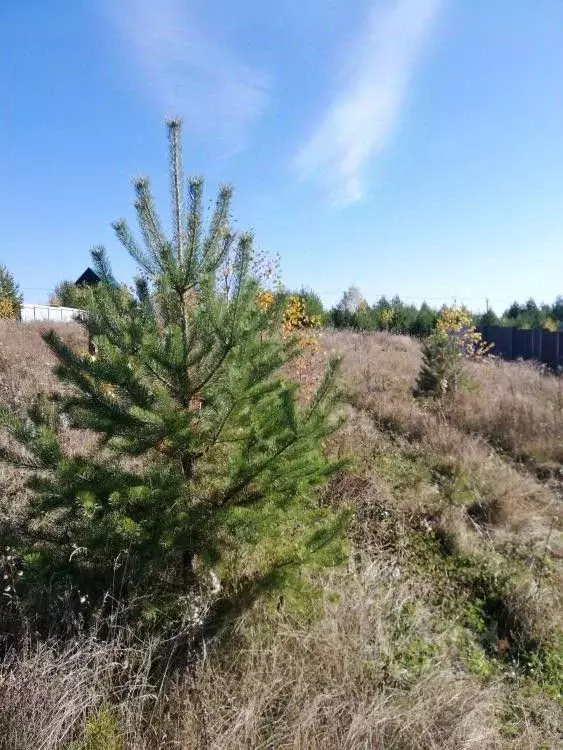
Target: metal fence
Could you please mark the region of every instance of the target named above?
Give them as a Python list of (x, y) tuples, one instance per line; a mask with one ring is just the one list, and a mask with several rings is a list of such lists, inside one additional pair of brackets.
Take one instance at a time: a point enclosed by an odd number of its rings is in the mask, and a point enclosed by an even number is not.
[(544, 363), (555, 370), (563, 368), (563, 331), (554, 332), (539, 328), (531, 329), (521, 329), (513, 327), (485, 326), (478, 329), (482, 334), (485, 341), (494, 344), (492, 354), (508, 359), (534, 359)]
[(67, 323), (74, 322), (76, 318), (83, 310), (75, 308), (23, 303), (21, 310), (21, 322), (28, 322), (40, 321), (51, 322), (59, 322)]

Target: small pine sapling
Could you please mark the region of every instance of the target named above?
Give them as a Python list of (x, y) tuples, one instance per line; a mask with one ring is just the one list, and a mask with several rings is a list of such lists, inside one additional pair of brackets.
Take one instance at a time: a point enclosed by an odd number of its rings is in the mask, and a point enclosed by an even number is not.
[[(168, 122), (173, 236), (167, 237), (157, 214), (147, 178), (135, 180), (135, 205), (143, 242), (141, 246), (124, 220), (114, 223), (115, 233), (141, 270), (132, 291), (116, 283), (104, 248), (93, 249), (93, 263), (101, 281), (89, 294), (82, 322), (95, 349), (94, 355), (73, 351), (53, 330), (43, 337), (58, 361), (56, 373), (66, 388), (55, 404), (59, 417), (46, 421), (38, 414), (18, 415), (6, 408), (0, 410), (0, 424), (20, 449), (6, 449), (3, 455), (26, 471), (32, 496), (23, 535), (11, 539), (34, 570), (24, 574), (21, 586), (39, 571), (51, 581), (80, 592), (99, 604), (120, 578), (120, 596), (142, 595), (177, 606), (211, 580), (213, 590), (236, 591), (250, 582), (285, 580), (290, 573), (299, 573), (305, 561), (332, 562), (340, 556), (343, 517), (319, 505), (314, 491), (341, 465), (324, 457), (325, 439), (339, 427), (338, 359), (330, 359), (323, 381), (309, 401), (300, 400), (298, 383), (286, 376), (284, 366), (301, 354), (299, 337), (281, 334), (286, 319), (283, 298), (261, 298), (251, 233), (233, 233), (229, 223), (232, 189), (222, 186), (214, 209), (206, 221), (202, 179), (190, 179), (184, 194), (179, 121)], [(80, 453), (71, 452), (59, 429), (62, 415), (66, 422), (95, 436), (93, 449)]]
[(444, 306), (441, 310), (434, 331), (425, 341), (422, 352), (423, 360), (416, 384), (415, 395), (441, 397), (448, 393), (454, 393), (460, 388), (463, 378), (465, 360), (469, 358), (478, 359), (489, 353), (493, 347), (483, 341), (482, 334), (477, 331), (470, 313), (466, 308), (448, 307)]

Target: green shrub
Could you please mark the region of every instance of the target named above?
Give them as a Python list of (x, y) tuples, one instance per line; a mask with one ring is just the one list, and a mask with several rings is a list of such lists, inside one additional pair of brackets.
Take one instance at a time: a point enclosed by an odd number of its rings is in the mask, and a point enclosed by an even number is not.
[(125, 745), (120, 730), (118, 721), (115, 715), (105, 706), (101, 706), (95, 713), (86, 720), (83, 737), (78, 741), (72, 744), (70, 750), (125, 750)]
[(92, 292), (91, 286), (83, 285), (78, 286), (70, 281), (66, 280), (59, 283), (55, 288), (49, 300), (49, 304), (53, 306), (59, 306), (84, 309), (88, 306)]

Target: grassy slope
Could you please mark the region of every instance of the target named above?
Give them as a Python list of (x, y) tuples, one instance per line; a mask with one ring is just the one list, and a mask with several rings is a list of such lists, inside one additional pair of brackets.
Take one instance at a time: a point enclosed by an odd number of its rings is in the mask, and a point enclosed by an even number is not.
[[(351, 530), (352, 550), (348, 569), (331, 572), (320, 584), (319, 600), (309, 612), (273, 611), (265, 604), (246, 615), (222, 649), (212, 649), (194, 678), (181, 677), (156, 700), (147, 676), (151, 644), (100, 643), (88, 638), (60, 653), (45, 647), (13, 665), (14, 679), (0, 680), (3, 696), (0, 747), (62, 747), (70, 729), (85, 726), (86, 744), (70, 747), (301, 748), (552, 748), (560, 742), (563, 657), (561, 653), (562, 578), (561, 517), (563, 422), (561, 381), (525, 364), (494, 362), (470, 366), (471, 381), (465, 393), (441, 407), (412, 399), (411, 391), (419, 364), (419, 345), (404, 337), (341, 333), (322, 335), (323, 351), (309, 358), (298, 374), (306, 389), (320, 373), (326, 352), (334, 348), (344, 356), (344, 378), (349, 390), (349, 422), (329, 447), (335, 453), (352, 455), (352, 467), (332, 482), (322, 501), (351, 504), (355, 512)], [(18, 401), (57, 386), (46, 372), (50, 357), (33, 329), (2, 324), (0, 331), (0, 396)], [(12, 512), (22, 491), (14, 474), (0, 468), (4, 512)], [(115, 664), (121, 664), (119, 703), (114, 709)], [(67, 328), (78, 348), (83, 345), (75, 329)]]

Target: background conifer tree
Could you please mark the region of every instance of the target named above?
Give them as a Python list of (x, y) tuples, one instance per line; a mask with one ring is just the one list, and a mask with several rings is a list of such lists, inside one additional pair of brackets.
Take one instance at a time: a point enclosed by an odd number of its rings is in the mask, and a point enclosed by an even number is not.
[[(57, 375), (69, 387), (64, 397), (22, 417), (5, 408), (1, 411), (2, 426), (24, 447), (3, 456), (31, 471), (29, 484), (33, 497), (23, 539), (14, 538), (32, 569), (65, 586), (74, 585), (98, 601), (111, 586), (119, 568), (124, 593), (144, 590), (154, 596), (188, 592), (203, 581), (212, 565), (225, 586), (235, 587), (244, 581), (271, 578), (294, 571), (312, 555), (325, 562), (338, 554), (340, 519), (318, 505), (311, 488), (322, 483), (338, 466), (323, 456), (323, 440), (340, 425), (335, 415), (337, 360), (331, 360), (316, 395), (306, 404), (300, 402), (297, 384), (281, 374), (279, 369), (299, 353), (298, 340), (280, 336), (284, 299), (264, 308), (257, 304), (259, 285), (251, 272), (253, 237), (248, 233), (235, 234), (229, 226), (231, 187), (221, 187), (213, 212), (205, 220), (202, 179), (183, 180), (179, 121), (168, 122), (172, 208), (172, 237), (167, 237), (157, 214), (147, 178), (135, 180), (135, 207), (144, 244), (140, 245), (124, 220), (114, 223), (116, 234), (141, 271), (129, 295), (115, 280), (104, 248), (92, 250), (95, 269), (102, 281), (92, 292), (83, 324), (95, 346), (95, 356), (73, 351), (52, 331), (43, 338), (58, 358)], [(72, 453), (59, 437), (59, 424), (63, 413), (74, 427), (93, 431), (97, 437), (95, 448), (84, 455)]]
[(21, 312), (21, 306), (23, 302), (23, 297), (18, 285), (13, 276), (9, 271), (6, 266), (0, 264), (0, 318), (8, 318), (19, 319)]

